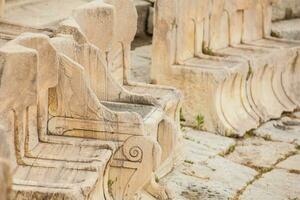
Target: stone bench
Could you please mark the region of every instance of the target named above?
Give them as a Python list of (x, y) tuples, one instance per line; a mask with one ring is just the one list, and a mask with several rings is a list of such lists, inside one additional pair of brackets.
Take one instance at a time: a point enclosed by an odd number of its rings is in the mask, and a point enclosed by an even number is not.
[(270, 37), (271, 21), (271, 6), (274, 1), (248, 1), (244, 0), (220, 1), (175, 1), (159, 0), (156, 5), (157, 15), (156, 13), (153, 47), (152, 77), (162, 84), (167, 84), (177, 87), (183, 91), (186, 98), (183, 108), (183, 114), (189, 125), (197, 125), (197, 119), (203, 118), (204, 123), (202, 128), (225, 135), (237, 135), (241, 136), (247, 131), (258, 126), (263, 121), (278, 117), (285, 111), (291, 111), (298, 106), (298, 96), (296, 90), (298, 84), (292, 73), (292, 60), (296, 60), (299, 47), (298, 43), (274, 39)]
[[(173, 155), (175, 151), (177, 129), (173, 124), (179, 108), (172, 109), (165, 104), (165, 110), (170, 112), (166, 114), (157, 100), (149, 95), (134, 93), (126, 89), (116, 80), (109, 67), (113, 60), (109, 60), (107, 51), (112, 44), (114, 39), (114, 6), (102, 3), (94, 2), (84, 7), (88, 9), (87, 18), (99, 23), (95, 28), (97, 33), (94, 38), (98, 43), (87, 42), (89, 37), (82, 37), (77, 26), (73, 35), (75, 39), (70, 35), (62, 34), (59, 30), (57, 37), (50, 38), (44, 34), (28, 33), (22, 35), (2, 46), (0, 50), (1, 68), (6, 69), (0, 91), (0, 97), (3, 107), (11, 109), (3, 120), (6, 129), (5, 134), (10, 136), (9, 143), (11, 154), (10, 160), (14, 169), (13, 188), (13, 199), (52, 198), (91, 199), (96, 198), (131, 199), (139, 190), (146, 189), (154, 196), (162, 198), (167, 198), (163, 188), (158, 186), (155, 182), (154, 172), (163, 174), (168, 172), (174, 161)], [(94, 14), (90, 19), (89, 13), (93, 13), (102, 18), (93, 18)], [(163, 88), (161, 90), (173, 91), (173, 89)], [(15, 124), (15, 128), (10, 127)]]

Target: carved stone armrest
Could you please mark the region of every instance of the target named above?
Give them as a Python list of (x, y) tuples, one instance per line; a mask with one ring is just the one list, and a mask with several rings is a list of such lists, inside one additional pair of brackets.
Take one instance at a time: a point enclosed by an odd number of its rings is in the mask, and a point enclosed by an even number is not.
[(125, 141), (123, 146), (115, 153), (114, 159), (110, 165), (109, 174), (109, 178), (108, 182), (105, 186), (109, 196), (115, 199), (120, 199), (127, 200), (131, 199), (134, 194), (139, 190), (143, 188), (153, 177), (154, 171), (158, 168), (161, 158), (161, 149), (157, 141), (156, 142), (153, 138), (141, 136), (132, 136)]

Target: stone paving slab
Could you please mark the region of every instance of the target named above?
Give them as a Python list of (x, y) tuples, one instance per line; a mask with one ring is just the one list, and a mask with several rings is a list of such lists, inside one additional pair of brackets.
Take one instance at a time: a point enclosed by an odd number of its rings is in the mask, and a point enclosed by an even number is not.
[(300, 200), (300, 174), (289, 173), (287, 170), (276, 169), (263, 175), (259, 180), (255, 181), (252, 185), (248, 186), (243, 194), (240, 199), (243, 200)]
[[(296, 145), (300, 145), (300, 120), (296, 118), (284, 117), (283, 119), (279, 120), (274, 120), (266, 123), (256, 130), (254, 132), (255, 135), (265, 138), (267, 138), (273, 141), (278, 141), (290, 143), (295, 143)], [(297, 117), (297, 114), (294, 115)]]
[(257, 138), (249, 138), (238, 142), (234, 152), (227, 156), (227, 159), (247, 166), (259, 167), (270, 168), (274, 165), (280, 160), (285, 158), (290, 155), (294, 152), (296, 152), (295, 145), (287, 143), (269, 141), (265, 141), (265, 140), (261, 138)]
[(220, 154), (224, 154), (231, 146), (235, 145), (235, 140), (232, 139), (205, 132), (193, 130), (194, 129), (188, 129), (184, 132), (183, 141), (183, 149), (186, 161), (196, 163), (202, 162), (208, 160), (208, 159)]
[(228, 151), (235, 144), (235, 140), (205, 132), (197, 131), (191, 129), (187, 129), (184, 134), (184, 149), (185, 159), (183, 163), (175, 168), (174, 171), (159, 181), (171, 190), (171, 199), (178, 200), (218, 199), (224, 199), (233, 198), (239, 190), (246, 186), (248, 182), (252, 180), (257, 173), (255, 170), (238, 164), (224, 158), (218, 155)]
[(182, 199), (187, 200), (210, 199), (231, 199), (235, 197), (239, 190), (240, 190), (247, 185), (247, 183), (253, 179), (257, 172), (249, 168), (232, 162), (223, 158), (223, 157), (218, 156), (208, 160), (208, 161), (196, 164), (196, 163), (185, 163), (177, 168), (169, 175), (160, 181), (170, 189), (172, 189), (171, 199), (178, 200)]
[[(236, 144), (235, 140), (231, 138), (221, 136), (206, 132), (202, 131), (199, 131), (191, 129), (187, 129), (184, 133), (184, 138), (188, 140), (193, 141), (195, 145), (202, 148), (203, 149), (205, 149), (213, 155), (221, 154), (225, 154), (228, 150), (229, 149)], [(188, 146), (189, 145), (184, 145), (188, 148), (192, 149), (192, 145)], [(200, 150), (199, 149), (198, 154), (202, 154), (204, 152)]]
[(292, 156), (282, 162), (277, 165), (276, 166), (276, 167), (286, 169), (291, 171), (295, 171), (299, 172), (300, 175), (300, 154), (298, 154), (293, 156)]

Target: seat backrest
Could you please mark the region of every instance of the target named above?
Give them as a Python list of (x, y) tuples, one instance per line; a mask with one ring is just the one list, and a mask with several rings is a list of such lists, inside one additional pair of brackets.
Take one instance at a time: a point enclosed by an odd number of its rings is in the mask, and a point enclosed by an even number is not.
[(278, 0), (211, 0), (212, 4), (212, 7), (210, 15), (210, 24), (209, 28), (210, 32), (209, 43), (208, 48), (213, 50), (216, 49), (226, 48), (230, 45), (234, 45), (239, 44), (243, 42), (249, 42), (261, 39), (265, 37), (270, 35), (271, 29), (272, 4)]
[(171, 70), (166, 67), (175, 64), (181, 64), (186, 60), (195, 56), (203, 53), (203, 47), (208, 45), (209, 39), (209, 15), (212, 4), (210, 0), (157, 0), (155, 4), (155, 13), (154, 26), (152, 60), (151, 75), (153, 79), (157, 79), (156, 77), (164, 73), (165, 70)]
[(1, 71), (0, 98), (1, 128), (1, 133), (7, 137), (1, 138), (2, 140), (7, 139), (9, 156), (12, 165), (12, 169), (16, 167), (18, 163), (22, 162), (22, 157), (24, 156), (26, 147), (25, 140), (27, 128), (26, 123), (28, 116), (27, 116), (29, 107), (36, 105), (37, 101), (37, 64), (38, 66), (37, 52), (33, 50), (20, 45), (9, 42), (7, 44), (0, 48), (0, 67)]
[(178, 51), (177, 46), (177, 21), (178, 5), (177, 0), (156, 0), (155, 6), (154, 25), (152, 47), (152, 58), (151, 73), (151, 77), (154, 82), (161, 80), (160, 76), (164, 76), (162, 77), (165, 78), (165, 74), (168, 74), (170, 68), (173, 64), (178, 63), (177, 59), (178, 60), (176, 55)]
[(87, 83), (87, 87), (90, 87), (100, 101), (121, 101), (122, 96), (127, 92), (127, 95), (131, 95), (115, 80), (108, 68), (107, 54), (89, 43), (80, 44), (75, 41), (71, 36), (62, 36), (51, 39), (51, 42), (60, 54), (62, 54), (67, 57), (74, 62), (84, 70), (85, 79)]
[(112, 76), (116, 79), (118, 83), (122, 85), (127, 82), (127, 77), (129, 72), (130, 64), (130, 56), (131, 44), (134, 39), (137, 29), (137, 12), (135, 7), (134, 0), (103, 0), (108, 4), (114, 6), (115, 10), (114, 36), (113, 39), (112, 48), (109, 54), (110, 71), (112, 72)]
[[(243, 25), (242, 21), (243, 17), (241, 10), (250, 8), (253, 4), (253, 0), (175, 0), (171, 1), (163, 0), (158, 0), (156, 6), (156, 21), (160, 19), (160, 22), (156, 22), (156, 33), (154, 33), (154, 45), (160, 45), (155, 42), (165, 30), (161, 30), (160, 26), (167, 22), (169, 37), (173, 35), (175, 42), (173, 40), (175, 52), (175, 63), (181, 63), (185, 60), (191, 58), (204, 52), (208, 49), (218, 49), (227, 47), (232, 43), (240, 43), (242, 39), (243, 29)], [(174, 9), (169, 11), (166, 9)], [(173, 21), (169, 21), (172, 17)], [(169, 14), (172, 13), (173, 17)], [(175, 25), (177, 27), (171, 27)]]
[(244, 42), (256, 40), (261, 39), (265, 37), (267, 37), (271, 35), (272, 15), (272, 6), (280, 0), (255, 0), (256, 4), (250, 8), (245, 10), (244, 13), (244, 32), (243, 40)]
[[(122, 85), (127, 79), (128, 68), (130, 64), (130, 48), (136, 32), (137, 26), (137, 12), (133, 0), (100, 0), (78, 8), (74, 10), (73, 17), (82, 33), (87, 39), (87, 41), (96, 46), (102, 51), (107, 52), (108, 68), (114, 78), (116, 79), (118, 83)], [(98, 28), (94, 28), (96, 23)], [(96, 14), (94, 17), (92, 13)]]
[[(86, 81), (88, 82), (89, 88), (90, 86), (97, 96), (99, 100), (103, 100), (105, 101), (109, 99), (109, 93), (108, 95), (109, 89), (113, 91), (113, 88), (108, 88), (110, 84), (108, 84), (109, 76), (107, 68), (107, 56), (106, 52), (103, 52), (88, 43), (83, 44), (79, 44), (71, 37), (65, 36), (60, 37), (52, 38), (51, 42), (60, 53), (68, 57), (72, 60), (77, 63), (84, 68), (85, 74), (87, 76)], [(73, 50), (76, 49), (76, 51)]]
[[(85, 68), (92, 80), (92, 87), (100, 100), (105, 100), (118, 101), (146, 103), (147, 99), (153, 99), (150, 96), (137, 94), (127, 91), (123, 86), (127, 80), (130, 63), (130, 49), (131, 43), (134, 38), (137, 26), (137, 16), (136, 9), (132, 0), (112, 1), (107, 0), (103, 1), (96, 1), (99, 3), (92, 6), (84, 6), (79, 8), (74, 11), (74, 17), (62, 23), (60, 30), (62, 34), (72, 35), (78, 44), (83, 45), (83, 48), (79, 47), (76, 47), (83, 56), (79, 56), (84, 59), (75, 60)], [(103, 27), (100, 29), (93, 30), (93, 34), (97, 35), (100, 38), (107, 38), (103, 41), (105, 45), (99, 39), (98, 44), (88, 38), (89, 33), (84, 32), (81, 24), (89, 24), (84, 22), (86, 17), (89, 22), (89, 18), (93, 18), (93, 15), (99, 16), (103, 15), (101, 20), (103, 21), (107, 20), (113, 23), (107, 23), (103, 22), (98, 25)], [(65, 48), (60, 47), (56, 49), (60, 51)], [(104, 29), (112, 30), (110, 31), (101, 31)], [(75, 20), (80, 16), (81, 16), (80, 20)], [(70, 58), (74, 58), (74, 55), (70, 55)], [(98, 66), (97, 73), (94, 71)], [(64, 54), (69, 55), (65, 50)], [(68, 52), (72, 51), (70, 47)]]
[[(18, 45), (21, 45), (27, 48), (29, 48), (36, 52), (37, 57), (38, 61), (37, 66), (37, 92), (38, 96), (36, 104), (37, 110), (33, 111), (31, 108), (29, 111), (31, 120), (28, 121), (29, 125), (27, 125), (31, 127), (31, 134), (28, 134), (28, 143), (32, 149), (39, 141), (39, 134), (43, 135), (47, 134), (47, 124), (49, 116), (48, 108), (49, 100), (49, 88), (55, 87), (58, 83), (58, 74), (59, 64), (57, 52), (54, 48), (50, 43), (49, 37), (43, 34), (33, 33), (24, 33), (19, 36), (14, 40), (12, 42)], [(38, 126), (35, 121), (39, 122)]]
[(76, 22), (79, 26), (80, 29), (90, 43), (93, 44), (103, 51), (106, 52), (110, 51), (112, 45), (111, 41), (114, 36), (114, 28), (113, 30), (115, 19), (114, 12), (114, 7), (101, 1), (93, 1), (93, 2), (85, 4), (73, 10), (72, 17)]
[[(211, 4), (211, 9), (209, 15), (210, 16), (209, 23), (209, 42), (206, 48), (213, 50), (225, 48), (232, 45), (240, 44), (245, 37), (250, 38), (250, 34), (254, 33), (259, 35), (259, 30), (256, 29), (262, 27), (255, 25), (255, 27), (250, 27), (254, 29), (250, 33), (249, 30), (245, 30), (245, 25), (244, 16), (245, 10), (251, 10), (258, 5), (254, 0), (210, 0)], [(254, 23), (256, 23), (255, 16), (254, 17)]]
[(204, 31), (208, 29), (204, 27), (208, 26), (208, 12), (210, 5), (208, 0), (201, 0), (203, 1), (195, 0), (177, 0), (176, 4), (176, 8), (177, 34), (177, 44), (176, 59), (178, 63), (192, 57), (197, 54), (202, 52), (202, 45), (207, 39), (207, 32)]

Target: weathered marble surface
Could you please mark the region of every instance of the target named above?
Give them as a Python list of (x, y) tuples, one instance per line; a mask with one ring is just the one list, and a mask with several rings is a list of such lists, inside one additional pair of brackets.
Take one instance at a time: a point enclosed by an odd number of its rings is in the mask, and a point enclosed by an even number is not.
[[(225, 137), (217, 136), (211, 133), (202, 132), (189, 129), (184, 130), (184, 162), (176, 167), (171, 173), (159, 181), (168, 187), (169, 197), (174, 200), (207, 199), (274, 199), (282, 200), (300, 198), (299, 189), (299, 168), (300, 164), (299, 155), (299, 146), (285, 142), (276, 142), (269, 139), (260, 138), (249, 135), (247, 138), (235, 140)], [(155, 200), (143, 193), (140, 200)]]
[(277, 165), (276, 167), (297, 172), (300, 172), (300, 154), (296, 154), (296, 155), (290, 157)]
[(169, 188), (171, 199), (181, 200), (200, 199), (198, 198), (209, 199), (230, 199), (234, 198), (237, 192), (246, 186), (247, 182), (251, 181), (257, 173), (252, 169), (233, 162), (218, 155), (225, 154), (231, 147), (235, 145), (235, 141), (225, 137), (217, 136), (213, 134), (191, 130), (185, 131), (184, 144), (184, 162), (175, 168), (173, 172), (168, 175), (160, 181)]
[(292, 154), (296, 152), (295, 146), (291, 144), (287, 143), (268, 141), (263, 140), (265, 139), (259, 138), (249, 138), (238, 143), (237, 147), (236, 147), (234, 152), (230, 154), (227, 158), (232, 161), (248, 166), (266, 168), (272, 168), (276, 164), (278, 160), (283, 159)]
[(253, 200), (257, 199), (272, 200), (299, 199), (300, 197), (300, 175), (291, 173), (285, 170), (278, 170), (276, 169), (272, 171), (265, 174), (258, 180), (248, 187), (240, 199), (245, 200)]
[(300, 145), (300, 131), (299, 126), (300, 122), (300, 118), (288, 117), (283, 117), (282, 119), (278, 120), (273, 120), (264, 124), (258, 129), (254, 131), (255, 134), (261, 137), (268, 138), (274, 141), (278, 141), (297, 144), (298, 145)]
[(256, 3), (250, 0), (240, 1), (192, 1), (170, 0), (158, 0), (156, 4), (156, 12), (151, 73), (153, 81), (162, 84), (175, 86), (182, 90), (185, 96), (182, 112), (186, 120), (186, 124), (190, 126), (197, 126), (197, 118), (204, 118), (203, 129), (225, 135), (243, 136), (246, 132), (273, 118), (279, 118), (284, 111), (292, 111), (299, 106), (299, 81), (297, 77), (299, 72), (298, 56), (299, 43), (270, 38), (271, 28), (272, 6), (276, 1), (267, 0)]
[[(136, 31), (136, 12), (133, 1), (93, 1), (74, 10), (72, 16), (61, 23), (50, 39), (46, 34), (26, 33), (0, 47), (0, 65), (2, 70), (0, 96), (1, 107), (5, 108), (5, 118), (1, 121), (8, 139), (8, 147), (13, 150), (8, 159), (12, 164), (13, 178), (12, 199), (125, 199), (132, 199), (138, 191), (144, 191), (163, 200), (167, 198), (165, 189), (154, 181), (156, 174), (162, 176), (169, 172), (175, 162), (178, 139), (180, 135), (179, 124), (180, 94), (175, 88), (143, 85), (128, 84), (126, 71), (130, 64), (130, 46)], [(7, 170), (5, 169), (1, 178), (6, 179)], [(131, 90), (141, 90), (140, 92), (131, 92)], [(28, 19), (29, 26), (34, 24)], [(158, 94), (160, 98), (152, 97)], [(168, 95), (161, 96), (162, 92)]]

